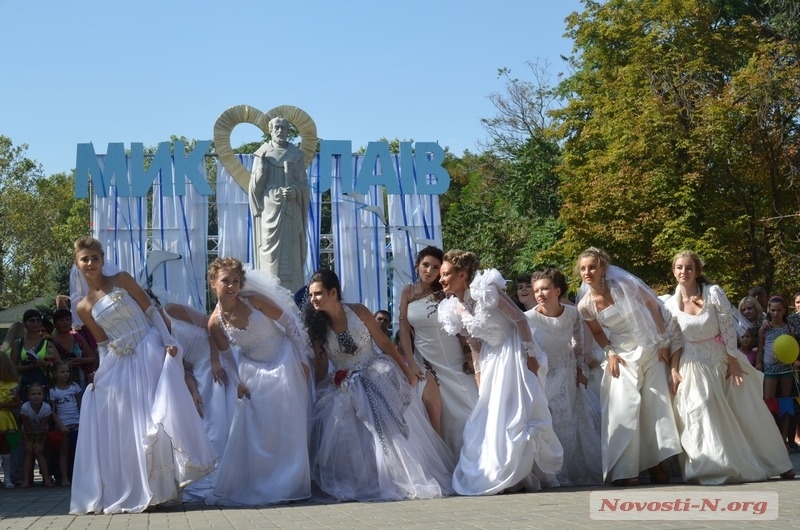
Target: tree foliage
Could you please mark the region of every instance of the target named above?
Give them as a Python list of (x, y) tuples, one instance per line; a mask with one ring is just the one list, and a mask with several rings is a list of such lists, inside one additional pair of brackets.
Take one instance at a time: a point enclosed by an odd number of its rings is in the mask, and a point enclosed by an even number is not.
[(529, 61), (531, 81), (514, 77), (510, 69), (501, 67), (497, 76), (505, 82), (503, 91), (488, 95), (496, 111), (494, 116), (481, 120), (489, 138), (483, 144), (484, 152), (480, 154), (465, 152), (461, 158), (449, 157), (446, 166), (451, 176), (451, 189), (441, 198), (444, 248), (463, 248), (478, 253), (483, 267), (496, 267), (508, 278), (530, 272), (547, 263), (542, 260), (541, 254), (558, 240), (563, 230), (559, 217), (560, 201), (558, 190), (559, 180), (554, 170), (561, 156), (561, 149), (555, 137), (550, 112), (559, 105), (555, 91), (549, 84), (547, 65)]
[(558, 174), (562, 183), (564, 237), (545, 255), (557, 261), (576, 256), (587, 245), (603, 247), (622, 265), (654, 285), (671, 283), (668, 260), (680, 248), (693, 248), (705, 258), (712, 277), (735, 294), (758, 282), (776, 291), (793, 289), (800, 253), (797, 236), (800, 97), (798, 43), (782, 37), (792, 27), (785, 16), (780, 31), (770, 24), (779, 2), (761, 2), (706, 0), (609, 0), (603, 3), (584, 0), (585, 10), (568, 18), (568, 34), (575, 40), (574, 74), (559, 87), (569, 100), (565, 109), (556, 112), (565, 146)]
[(74, 199), (74, 176), (61, 173), (45, 178), (39, 165), (25, 156), (27, 145), (14, 146), (10, 138), (0, 136), (0, 253), (0, 307), (6, 307), (29, 301), (37, 297), (64, 292), (64, 270), (72, 260), (72, 242), (79, 236), (89, 233), (89, 214), (87, 201)]

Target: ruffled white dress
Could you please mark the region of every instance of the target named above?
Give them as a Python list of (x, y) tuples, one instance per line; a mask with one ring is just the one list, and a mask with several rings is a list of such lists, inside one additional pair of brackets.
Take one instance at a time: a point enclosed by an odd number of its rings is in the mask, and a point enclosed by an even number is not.
[[(763, 374), (754, 368), (736, 346), (736, 338), (731, 313), (732, 307), (721, 288), (715, 285), (706, 285), (703, 289), (704, 308), (696, 315), (690, 315), (679, 309), (679, 293), (669, 299), (666, 306), (673, 318), (669, 326), (674, 348), (683, 347), (679, 368), (682, 379), (674, 400), (683, 453), (679, 456), (685, 482), (708, 485), (743, 482), (762, 481), (793, 468), (775, 422), (763, 400)], [(727, 377), (728, 355), (736, 358), (743, 373), (743, 383), (737, 386)]]
[(393, 359), (375, 349), (369, 331), (361, 319), (345, 304), (348, 330), (338, 334), (330, 330), (324, 347), (335, 370), (319, 383), (312, 424), (311, 454), (313, 479), (324, 492), (339, 500), (381, 500), (426, 499), (441, 497), (453, 493), (450, 484), (454, 458), (445, 444), (431, 427), (421, 401)]
[(519, 487), (534, 492), (543, 486), (558, 486), (557, 475), (562, 468), (563, 449), (554, 432), (546, 396), (539, 380), (527, 367), (527, 358), (519, 330), (528, 326), (525, 316), (504, 292), (505, 282), (497, 270), (491, 269), (476, 275), (465, 295), (466, 305), (453, 296), (439, 304), (438, 320), (448, 333), (455, 334), (464, 331), (481, 342), (479, 365), (481, 375), (478, 400), (464, 427), (463, 445), (453, 477), (453, 487), (460, 495), (492, 495), (507, 489)]
[[(642, 472), (681, 452), (679, 437), (669, 393), (667, 365), (659, 361), (656, 344), (642, 344), (642, 337), (637, 337), (618, 303), (597, 312), (590, 295), (585, 295), (577, 306), (584, 320), (596, 320), (607, 332), (612, 347), (626, 363), (620, 363), (620, 377), (612, 378), (606, 360), (603, 364), (603, 374), (601, 392), (603, 476), (606, 482), (637, 477)], [(643, 313), (649, 310), (643, 305), (637, 305), (635, 310)]]
[[(304, 499), (311, 496), (310, 469), (308, 451), (308, 436), (310, 401), (307, 381), (303, 366), (309, 364), (310, 348), (294, 347), (303, 340), (295, 335), (303, 332), (297, 329), (284, 329), (250, 305), (251, 311), (246, 329), (237, 329), (223, 324), (223, 329), (238, 352), (238, 372), (241, 382), (245, 384), (251, 395), (237, 401), (225, 450), (217, 470), (213, 494), (206, 500), (211, 504), (235, 506), (256, 506)], [(249, 301), (242, 296), (241, 301), (249, 306)]]
[(553, 428), (564, 450), (564, 465), (557, 477), (561, 486), (584, 486), (602, 483), (602, 456), (600, 436), (601, 420), (599, 398), (584, 386), (576, 384), (576, 370), (579, 365), (585, 375), (583, 348), (584, 324), (575, 306), (563, 305), (563, 313), (557, 317), (546, 316), (534, 309), (525, 312), (532, 330), (534, 339), (547, 356), (549, 365), (545, 389), (553, 422)]
[[(441, 423), (441, 436), (455, 456), (459, 454), (462, 446), (463, 430), (467, 419), (477, 401), (478, 393), (474, 375), (465, 373), (463, 368), (465, 359), (459, 338), (446, 333), (441, 327), (437, 318), (438, 303), (432, 294), (409, 303), (407, 311), (407, 319), (413, 330), (413, 341), (415, 354), (428, 362), (435, 373), (438, 381), (442, 404)], [(427, 381), (423, 384), (436, 384), (434, 380)]]
[(70, 510), (71, 514), (140, 512), (151, 506), (177, 499), (181, 488), (213, 470), (217, 455), (209, 441), (184, 380), (184, 370), (181, 357), (167, 355), (161, 337), (134, 299), (123, 289), (118, 287), (95, 303), (92, 309), (93, 318), (109, 337), (109, 352), (101, 358), (94, 380), (83, 395)]

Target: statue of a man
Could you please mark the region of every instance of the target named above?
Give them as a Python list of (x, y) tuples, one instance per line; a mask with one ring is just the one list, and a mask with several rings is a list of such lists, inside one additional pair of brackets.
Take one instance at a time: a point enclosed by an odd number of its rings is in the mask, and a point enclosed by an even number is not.
[(255, 267), (279, 277), (283, 286), (294, 293), (305, 284), (304, 271), (307, 249), (307, 224), (310, 193), (302, 151), (288, 141), (289, 123), (284, 117), (275, 117), (269, 123), (270, 141), (266, 142), (255, 152), (248, 192), (255, 242)]

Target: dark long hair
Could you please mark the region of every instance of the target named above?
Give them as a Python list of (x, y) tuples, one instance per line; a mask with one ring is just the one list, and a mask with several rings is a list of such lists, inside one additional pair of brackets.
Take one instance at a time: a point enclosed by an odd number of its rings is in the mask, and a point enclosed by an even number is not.
[[(324, 346), (327, 339), (327, 334), (331, 324), (331, 318), (324, 312), (315, 310), (310, 301), (306, 300), (303, 305), (303, 318), (306, 329), (312, 342), (316, 342)], [(336, 288), (337, 298), (341, 303), (342, 298), (340, 281), (337, 275), (332, 270), (324, 269), (320, 269), (313, 274), (309, 282), (309, 289), (312, 283), (321, 283), (323, 287), (326, 291)]]
[[(433, 257), (433, 258), (438, 260), (440, 264), (443, 263), (444, 252), (436, 246), (427, 246), (421, 250), (420, 250), (416, 258), (414, 271), (415, 275), (418, 274), (417, 269), (422, 260), (427, 256)], [(431, 284), (431, 289), (435, 292), (442, 291), (442, 287), (438, 278)]]

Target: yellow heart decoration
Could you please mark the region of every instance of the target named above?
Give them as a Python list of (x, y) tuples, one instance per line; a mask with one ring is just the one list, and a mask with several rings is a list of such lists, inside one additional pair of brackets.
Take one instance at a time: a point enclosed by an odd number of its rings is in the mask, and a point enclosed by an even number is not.
[(219, 116), (214, 125), (213, 138), (215, 149), (221, 163), (239, 185), (247, 192), (249, 185), (250, 173), (239, 161), (231, 146), (230, 137), (235, 126), (245, 122), (256, 126), (266, 134), (270, 133), (268, 126), (270, 120), (279, 116), (285, 118), (299, 132), (301, 139), (301, 143), (299, 147), (303, 154), (305, 164), (309, 165), (317, 149), (317, 131), (315, 123), (307, 113), (298, 107), (283, 105), (276, 107), (265, 113), (253, 107), (245, 105), (238, 105), (228, 109)]

